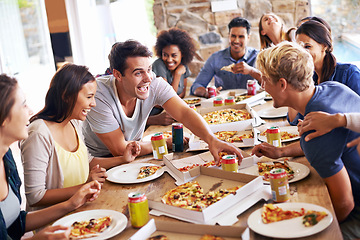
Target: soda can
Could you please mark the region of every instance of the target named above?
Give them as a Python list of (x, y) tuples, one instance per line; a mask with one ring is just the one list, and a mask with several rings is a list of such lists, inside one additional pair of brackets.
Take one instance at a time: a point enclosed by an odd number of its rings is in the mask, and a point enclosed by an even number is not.
[(184, 148), (183, 139), (183, 124), (179, 123), (173, 123), (172, 126), (172, 150), (175, 152), (183, 152)]
[(221, 158), (222, 169), (225, 171), (238, 172), (238, 162), (236, 156), (237, 155), (226, 155)]
[(209, 98), (214, 97), (217, 95), (216, 91), (216, 87), (215, 86), (211, 86), (207, 88), (208, 90), (208, 92)]
[(224, 105), (224, 101), (223, 98), (219, 97), (218, 97), (214, 99), (213, 102), (213, 106), (223, 106)]
[(232, 96), (230, 96), (226, 98), (225, 101), (225, 105), (234, 105), (235, 103), (235, 98)]
[(281, 168), (278, 168), (270, 170), (270, 182), (272, 194), (273, 201), (276, 202), (285, 202), (289, 200), (290, 198), (290, 192), (287, 174), (285, 170)]
[(149, 210), (148, 201), (145, 194), (143, 193), (137, 192), (133, 192), (128, 195), (128, 208), (130, 217), (131, 225), (136, 228), (139, 228), (145, 225), (149, 220)]
[(256, 95), (256, 80), (247, 80), (247, 95)]
[(266, 132), (267, 142), (272, 145), (276, 147), (282, 146), (281, 145), (281, 135), (279, 127), (275, 126), (276, 127), (269, 127)]
[(159, 159), (159, 160), (163, 159), (163, 155), (168, 154), (168, 151), (166, 141), (163, 136), (163, 133), (161, 132), (159, 133), (155, 133), (151, 138), (152, 147), (153, 151), (153, 155), (155, 159)]

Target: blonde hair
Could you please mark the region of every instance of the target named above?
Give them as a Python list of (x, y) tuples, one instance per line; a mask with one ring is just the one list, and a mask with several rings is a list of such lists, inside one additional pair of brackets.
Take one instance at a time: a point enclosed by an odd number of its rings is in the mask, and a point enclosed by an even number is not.
[(313, 77), (314, 66), (312, 56), (305, 50), (299, 45), (293, 42), (284, 41), (275, 46), (266, 49), (261, 51), (257, 56), (256, 65), (259, 70), (275, 84), (280, 78), (284, 78), (293, 88), (299, 91), (303, 91), (307, 89), (310, 85), (313, 80), (312, 75)]
[(259, 21), (259, 30), (260, 42), (261, 48), (259, 49), (264, 49), (270, 47), (273, 42), (272, 41), (267, 35), (262, 35), (261, 31), (262, 32), (263, 31), (262, 22), (263, 17), (267, 15), (270, 15), (276, 18), (281, 24), (281, 30), (280, 37), (281, 41), (285, 40), (287, 41), (291, 41), (290, 35), (290, 31), (294, 30), (297, 28), (293, 28), (287, 29), (284, 20), (275, 14), (271, 12), (269, 12), (262, 15)]

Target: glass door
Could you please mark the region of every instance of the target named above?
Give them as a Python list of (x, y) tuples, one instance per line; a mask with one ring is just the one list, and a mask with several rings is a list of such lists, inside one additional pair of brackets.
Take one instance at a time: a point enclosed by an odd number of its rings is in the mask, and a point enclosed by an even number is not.
[(55, 67), (51, 48), (51, 44), (44, 2), (43, 0), (2, 0), (0, 3), (0, 73), (4, 73), (14, 76), (19, 82), (26, 95), (29, 106), (36, 112), (40, 110), (44, 104), (45, 95), (52, 77), (55, 72)]

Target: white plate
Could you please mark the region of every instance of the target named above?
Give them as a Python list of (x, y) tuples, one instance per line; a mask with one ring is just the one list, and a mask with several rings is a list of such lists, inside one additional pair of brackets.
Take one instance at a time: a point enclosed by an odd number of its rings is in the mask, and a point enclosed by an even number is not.
[[(295, 182), (304, 179), (310, 173), (310, 169), (305, 165), (300, 163), (293, 162), (289, 162), (288, 160), (288, 163), (293, 170), (294, 172), (294, 178), (290, 180), (289, 179), (289, 183)], [(251, 166), (251, 167), (239, 170), (240, 173), (243, 173), (251, 175), (259, 176), (258, 170), (258, 166), (256, 165)], [(264, 182), (265, 184), (269, 184), (269, 182), (265, 181)]]
[[(144, 141), (151, 141), (151, 137), (156, 133), (152, 134), (150, 134), (143, 137), (142, 140), (142, 141), (146, 142)], [(184, 131), (183, 134), (183, 136), (189, 138), (190, 136), (190, 134), (189, 133)], [(170, 132), (168, 133), (172, 134), (172, 131), (166, 131), (164, 132)]]
[(305, 227), (302, 223), (302, 217), (295, 218), (267, 224), (263, 223), (261, 218), (262, 208), (255, 211), (250, 215), (247, 222), (250, 229), (257, 233), (268, 237), (277, 238), (298, 238), (312, 235), (322, 231), (330, 225), (333, 220), (332, 214), (326, 209), (320, 206), (312, 204), (306, 203), (284, 203), (280, 204), (275, 204), (285, 210), (300, 210), (302, 207), (306, 210), (325, 211), (328, 215), (318, 223), (316, 225), (309, 227)]
[(141, 167), (146, 166), (159, 166), (159, 165), (148, 163), (130, 163), (132, 164), (127, 164), (118, 166), (111, 169), (107, 171), (108, 176), (107, 180), (115, 183), (126, 184), (131, 184), (144, 182), (152, 180), (157, 178), (161, 176), (164, 172), (163, 168), (162, 168), (158, 170), (152, 175), (148, 177), (140, 179), (137, 179), (138, 174)]
[[(288, 142), (300, 139), (300, 136), (298, 131), (298, 127), (296, 126), (287, 126), (283, 127), (279, 127), (280, 129), (280, 131), (285, 131), (291, 134), (297, 134), (298, 136), (291, 138), (283, 140), (280, 141), (283, 142)], [(259, 134), (258, 140), (263, 141), (261, 142), (266, 142), (267, 140), (266, 136), (260, 135)]]
[(285, 117), (287, 116), (288, 108), (289, 107), (284, 107), (276, 108), (272, 107), (270, 108), (264, 109), (259, 111), (258, 114), (260, 117), (265, 118), (276, 118)]
[(93, 218), (98, 218), (108, 216), (112, 216), (112, 221), (110, 226), (96, 237), (86, 238), (88, 240), (98, 240), (107, 239), (112, 237), (118, 234), (124, 230), (127, 225), (128, 220), (125, 215), (117, 211), (104, 209), (99, 209), (95, 210), (91, 210), (75, 213), (64, 217), (60, 219), (53, 223), (53, 226), (58, 225), (70, 226), (76, 221), (89, 220)]

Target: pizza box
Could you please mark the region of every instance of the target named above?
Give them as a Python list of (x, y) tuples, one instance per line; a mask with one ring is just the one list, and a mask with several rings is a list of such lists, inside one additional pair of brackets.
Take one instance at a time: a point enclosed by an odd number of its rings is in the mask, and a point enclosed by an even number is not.
[[(262, 143), (258, 141), (259, 130), (257, 129), (252, 126), (250, 130), (242, 130), (241, 126), (235, 128), (231, 126), (227, 125), (222, 128), (222, 131), (237, 131), (237, 135), (248, 134), (253, 133), (254, 138), (244, 138), (242, 142), (233, 142), (232, 144), (238, 148), (243, 147), (252, 147), (256, 145)], [(189, 148), (185, 151), (193, 151), (208, 150), (208, 144), (193, 134), (191, 134), (189, 138)]]
[(209, 227), (209, 225), (199, 224), (195, 225), (190, 223), (169, 221), (163, 221), (151, 219), (147, 224), (137, 231), (134, 235), (129, 238), (129, 240), (145, 240), (152, 236), (163, 235), (167, 236), (170, 239), (176, 239), (199, 240), (203, 235), (207, 234), (214, 235), (218, 237), (222, 237), (223, 239), (228, 240), (242, 239), (242, 235), (245, 230), (245, 226), (238, 227), (232, 226), (219, 226), (217, 225)]
[[(192, 171), (188, 171), (184, 172), (180, 171), (179, 168), (190, 166), (194, 164), (199, 164), (199, 166), (203, 165), (210, 162), (214, 160), (212, 155), (208, 150), (207, 152), (184, 158), (174, 159), (173, 153), (168, 154), (164, 156), (163, 161), (167, 168), (166, 169), (169, 174), (176, 180), (175, 184), (180, 185), (186, 182), (193, 180), (198, 175), (194, 175)], [(255, 156), (256, 155), (251, 156), (245, 152), (241, 151), (244, 158), (243, 158), (241, 163), (239, 169), (247, 168), (252, 166), (257, 163), (259, 158)], [(221, 169), (221, 167), (213, 166), (209, 168), (214, 168)]]
[(213, 132), (222, 131), (225, 127), (232, 128), (240, 130), (246, 130), (250, 129), (254, 126), (257, 126), (259, 122), (261, 119), (260, 118), (252, 108), (247, 104), (236, 104), (234, 105), (227, 105), (215, 107), (203, 108), (202, 107), (197, 110), (200, 115), (202, 116), (206, 114), (207, 113), (220, 110), (227, 109), (245, 110), (250, 113), (252, 118), (246, 120), (228, 123), (218, 124), (209, 124), (209, 126), (212, 131)]
[(205, 193), (209, 191), (215, 191), (221, 188), (230, 188), (240, 186), (235, 195), (231, 194), (222, 199), (199, 212), (181, 208), (165, 204), (161, 201), (162, 196), (168, 191), (172, 189), (163, 188), (163, 189), (151, 192), (147, 194), (149, 205), (151, 209), (150, 214), (155, 215), (164, 215), (176, 218), (185, 221), (203, 224), (218, 224), (231, 225), (238, 221), (237, 216), (260, 200), (271, 198), (271, 191), (269, 190), (269, 186), (264, 186), (262, 177), (232, 172), (226, 172), (222, 170), (213, 168), (207, 168), (202, 166), (193, 169), (189, 171), (190, 175), (196, 178), (192, 179), (197, 181), (204, 190)]

